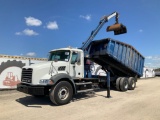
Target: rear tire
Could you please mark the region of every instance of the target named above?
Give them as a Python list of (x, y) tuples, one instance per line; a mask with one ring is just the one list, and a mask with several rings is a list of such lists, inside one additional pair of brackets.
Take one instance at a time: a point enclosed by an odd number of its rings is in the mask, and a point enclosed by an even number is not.
[(50, 100), (55, 104), (58, 105), (63, 105), (69, 103), (71, 100), (73, 95), (73, 91), (72, 86), (69, 82), (66, 81), (62, 81), (60, 82), (55, 86), (53, 88), (52, 87), (49, 95), (50, 96)]
[(116, 84), (116, 88), (119, 92), (120, 90), (120, 83), (121, 77), (119, 77), (118, 79), (117, 77)]
[(130, 90), (134, 90), (136, 86), (136, 82), (134, 77), (130, 77), (128, 80), (129, 85), (128, 89)]
[(121, 91), (127, 91), (128, 89), (128, 79), (126, 77), (122, 77), (124, 78), (121, 78), (120, 83), (120, 87)]

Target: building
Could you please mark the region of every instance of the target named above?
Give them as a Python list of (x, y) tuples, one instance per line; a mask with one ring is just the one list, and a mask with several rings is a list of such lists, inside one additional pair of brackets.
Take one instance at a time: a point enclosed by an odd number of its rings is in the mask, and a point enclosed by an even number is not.
[(48, 60), (45, 58), (35, 58), (19, 56), (2, 55), (0, 55), (0, 89), (9, 89), (16, 88), (16, 86), (21, 80), (21, 75), (22, 67), (26, 65), (30, 65), (36, 63), (44, 62)]

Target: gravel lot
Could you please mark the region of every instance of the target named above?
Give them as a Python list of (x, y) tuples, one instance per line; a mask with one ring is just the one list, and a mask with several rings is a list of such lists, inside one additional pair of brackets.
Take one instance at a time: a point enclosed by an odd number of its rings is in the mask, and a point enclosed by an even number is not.
[(160, 77), (155, 77), (157, 78), (142, 79), (137, 82), (137, 86), (134, 91), (120, 92), (115, 90), (111, 90), (111, 94), (112, 98), (106, 98), (107, 91), (103, 91), (95, 92), (95, 94), (82, 94), (74, 96), (74, 98), (72, 102), (66, 105), (60, 106), (55, 106), (50, 102), (49, 97), (35, 98), (29, 95), (22, 93), (15, 91), (17, 90), (5, 91), (0, 91), (0, 120), (50, 120), (48, 119), (57, 120), (160, 120)]

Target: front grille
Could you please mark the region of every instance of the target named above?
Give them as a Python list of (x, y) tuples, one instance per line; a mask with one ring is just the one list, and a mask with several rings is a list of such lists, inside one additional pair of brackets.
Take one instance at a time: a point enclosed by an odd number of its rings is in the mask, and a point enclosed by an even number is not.
[(32, 68), (28, 68), (27, 70), (27, 68), (23, 68), (22, 71), (22, 76), (21, 81), (24, 82), (28, 83), (32, 83), (32, 73), (33, 69)]

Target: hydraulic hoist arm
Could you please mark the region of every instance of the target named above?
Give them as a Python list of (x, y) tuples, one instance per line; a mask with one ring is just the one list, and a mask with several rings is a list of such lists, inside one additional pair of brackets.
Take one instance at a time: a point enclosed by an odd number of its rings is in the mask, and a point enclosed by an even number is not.
[(89, 37), (83, 44), (81, 48), (83, 50), (85, 51), (83, 52), (87, 52), (88, 51), (88, 47), (94, 38), (105, 23), (109, 21), (108, 20), (112, 18), (112, 17), (116, 17), (115, 18), (116, 23), (113, 25), (108, 27), (107, 30), (108, 31), (114, 31), (115, 36), (116, 35), (126, 33), (126, 27), (124, 25), (120, 24), (118, 24), (118, 14), (119, 13), (115, 12), (113, 13), (108, 16), (104, 16), (100, 21), (98, 25), (95, 30), (92, 31), (90, 36)]

